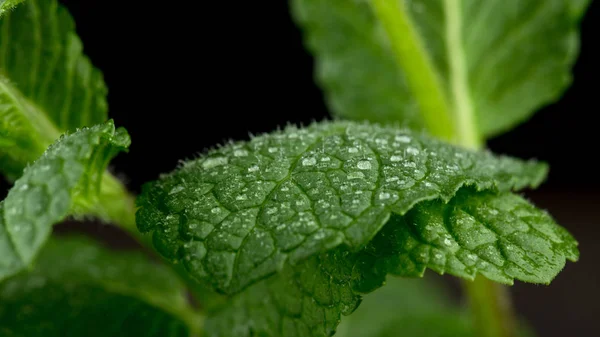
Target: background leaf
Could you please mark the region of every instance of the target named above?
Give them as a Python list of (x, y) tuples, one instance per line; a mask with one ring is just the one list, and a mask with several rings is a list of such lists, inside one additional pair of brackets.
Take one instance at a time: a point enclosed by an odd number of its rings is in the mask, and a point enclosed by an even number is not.
[(21, 270), (29, 265), (49, 236), (53, 224), (62, 221), (68, 214), (95, 214), (102, 216), (106, 211), (94, 201), (100, 196), (101, 181), (105, 176), (105, 171), (109, 161), (119, 152), (126, 150), (131, 141), (125, 129), (115, 129), (112, 120), (104, 124), (93, 126), (62, 137), (49, 147), (43, 155), (30, 166), (25, 169), (22, 177), (16, 181), (14, 187), (8, 192), (8, 196), (0, 205), (0, 280), (5, 278)]
[(177, 337), (189, 336), (192, 328), (197, 329), (201, 319), (194, 315), (186, 300), (185, 287), (171, 271), (164, 266), (153, 263), (140, 253), (126, 252), (111, 252), (89, 239), (79, 237), (53, 238), (43, 250), (33, 270), (4, 282), (0, 286), (0, 335), (13, 337), (50, 336), (136, 336)]
[[(459, 115), (473, 115), (481, 136), (488, 138), (508, 130), (529, 117), (536, 109), (557, 99), (571, 83), (570, 70), (578, 53), (578, 23), (589, 1), (554, 0), (521, 2), (462, 0), (404, 0), (399, 7), (405, 11), (420, 43), (424, 46), (426, 60), (434, 69), (457, 120)], [(387, 34), (372, 9), (370, 1), (358, 0), (293, 0), (292, 4), (297, 22), (303, 27), (308, 48), (315, 54), (317, 77), (324, 89), (332, 111), (345, 118), (387, 122), (401, 121), (412, 128), (420, 129), (424, 127), (419, 105), (410, 89), (405, 70), (395, 61)]]
[(83, 55), (81, 42), (75, 32), (74, 22), (66, 9), (59, 5), (57, 0), (29, 0), (0, 19), (0, 169), (11, 178), (16, 179), (21, 173), (24, 166), (37, 158), (45, 148), (66, 131), (73, 131), (77, 128), (105, 122), (107, 118), (106, 88), (101, 73), (92, 66), (88, 58)]

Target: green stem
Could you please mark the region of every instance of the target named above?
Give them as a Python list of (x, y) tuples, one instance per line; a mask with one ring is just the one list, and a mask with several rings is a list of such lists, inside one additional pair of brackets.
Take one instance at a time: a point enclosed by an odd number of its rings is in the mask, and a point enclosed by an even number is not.
[(453, 142), (455, 133), (452, 127), (453, 123), (451, 117), (451, 107), (445, 94), (443, 85), (423, 44), (408, 13), (404, 1), (392, 0), (372, 0), (374, 12), (386, 31), (396, 61), (402, 69), (411, 92), (415, 97), (428, 130), (439, 138)]
[[(372, 0), (374, 12), (387, 34), (394, 55), (406, 78), (409, 87), (420, 107), (420, 112), (430, 133), (439, 138), (475, 150), (482, 148), (484, 144), (477, 126), (473, 103), (470, 94), (466, 61), (462, 38), (462, 0), (443, 0), (445, 16), (445, 31), (446, 53), (449, 69), (447, 87), (441, 80), (410, 15), (406, 1), (392, 0)], [(476, 335), (482, 337), (514, 337), (516, 325), (507, 288), (479, 276), (474, 282), (464, 282), (466, 293), (469, 298), (477, 331)]]
[(472, 314), (474, 319), (476, 335), (482, 337), (512, 337), (516, 336), (515, 331), (516, 323), (508, 289), (504, 286), (496, 283), (480, 276), (473, 281), (464, 281), (463, 284), (469, 298)]
[(446, 36), (446, 53), (449, 65), (449, 78), (451, 93), (453, 104), (453, 115), (455, 123), (456, 135), (457, 142), (465, 147), (477, 149), (483, 146), (482, 140), (479, 134), (469, 87), (467, 75), (468, 75), (465, 55), (462, 37), (462, 25), (463, 21), (461, 7), (462, 0), (444, 0), (444, 7), (446, 22), (445, 26)]

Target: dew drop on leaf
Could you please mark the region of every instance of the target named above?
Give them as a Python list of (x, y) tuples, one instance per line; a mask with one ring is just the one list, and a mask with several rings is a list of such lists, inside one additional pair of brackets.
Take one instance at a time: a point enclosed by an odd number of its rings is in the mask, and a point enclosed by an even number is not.
[(357, 167), (362, 170), (367, 170), (371, 169), (371, 163), (369, 161), (363, 160), (358, 162)]

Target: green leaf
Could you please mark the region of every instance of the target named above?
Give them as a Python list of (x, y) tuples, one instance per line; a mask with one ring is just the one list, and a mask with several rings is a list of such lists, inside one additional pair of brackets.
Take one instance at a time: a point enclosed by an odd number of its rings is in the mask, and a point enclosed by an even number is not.
[(0, 169), (12, 179), (16, 179), (21, 173), (26, 164), (32, 162), (43, 152), (45, 148), (66, 131), (73, 131), (77, 128), (105, 122), (107, 118), (106, 88), (101, 73), (92, 66), (88, 58), (83, 55), (81, 42), (75, 32), (74, 22), (66, 9), (59, 5), (56, 0), (29, 0), (0, 19)]
[(112, 252), (84, 237), (52, 238), (43, 250), (32, 271), (14, 277), (0, 285), (0, 335), (14, 337), (51, 336), (157, 336), (190, 336), (190, 332), (198, 329), (200, 318), (195, 316), (186, 299), (185, 287), (170, 269), (150, 261), (142, 254), (131, 252)]
[[(579, 254), (577, 247), (578, 243), (565, 229), (557, 225), (547, 213), (538, 209), (519, 196), (510, 193), (492, 194), (463, 189), (447, 204), (436, 201), (429, 201), (421, 203), (403, 217), (394, 218), (389, 222), (396, 222), (396, 229), (385, 238), (386, 243), (392, 238), (398, 240), (398, 245), (389, 251), (391, 261), (385, 261), (385, 255), (377, 257), (377, 262), (390, 268), (393, 274), (401, 276), (422, 276), (426, 267), (442, 274), (447, 273), (473, 280), (478, 272), (494, 281), (512, 285), (514, 279), (535, 283), (549, 284), (565, 265), (566, 259), (577, 261)], [(380, 246), (385, 243), (372, 242), (372, 244)]]
[(548, 170), (544, 164), (494, 156), (487, 152), (474, 152), (446, 144), (423, 135), (395, 128), (343, 122), (315, 124), (302, 130), (290, 127), (283, 131), (254, 138), (250, 142), (229, 144), (185, 164), (179, 169), (156, 182), (146, 185), (137, 201), (140, 208), (136, 215), (138, 227), (143, 233), (152, 232), (155, 246), (162, 255), (175, 262), (182, 262), (193, 277), (212, 286), (216, 291), (232, 294), (284, 268), (286, 261), (295, 264), (313, 255), (344, 245), (355, 251), (364, 247), (388, 221), (392, 214), (403, 215), (421, 201), (438, 199), (448, 203), (462, 186), (470, 185), (479, 190), (506, 191), (539, 184)]
[(401, 121), (413, 129), (427, 128), (434, 134), (447, 139), (451, 137), (446, 133), (454, 121), (455, 133), (468, 138), (470, 143), (502, 133), (530, 117), (535, 110), (556, 100), (572, 82), (570, 72), (578, 53), (578, 24), (588, 4), (588, 0), (507, 1), (441, 0), (430, 1), (418, 0), (330, 0), (293, 0), (294, 17), (304, 30), (306, 43), (316, 57), (316, 75), (325, 92), (332, 111), (345, 118), (387, 122)]
[[(287, 264), (282, 271), (233, 296), (229, 304), (211, 312), (205, 324), (208, 336), (225, 336), (244, 337), (256, 335), (263, 336), (332, 336), (342, 316), (352, 313), (361, 302), (362, 295), (383, 286), (388, 274), (403, 276), (421, 276), (426, 266), (440, 273), (448, 273), (470, 279), (478, 273), (497, 281), (511, 283), (514, 277), (531, 282), (545, 283), (555, 276), (565, 264), (565, 258), (576, 260), (578, 255), (575, 241), (565, 230), (554, 223), (545, 212), (538, 210), (521, 198), (507, 192), (496, 195), (486, 191), (477, 192), (465, 187), (447, 204), (440, 200), (421, 202), (403, 216), (393, 215), (382, 230), (361, 250), (355, 253), (344, 247), (310, 257), (308, 260), (292, 266)], [(394, 320), (402, 325), (375, 325), (382, 336), (393, 336), (395, 327), (404, 326), (401, 331), (410, 337), (410, 327), (420, 333), (447, 333), (440, 336), (474, 335), (471, 325), (458, 315), (447, 314), (426, 305), (429, 296), (423, 296), (424, 303), (405, 309), (387, 310), (399, 316)], [(351, 328), (352, 336), (359, 336), (362, 329), (365, 336), (377, 336), (367, 325), (363, 329)], [(415, 323), (422, 323), (435, 330), (426, 330)], [(386, 314), (377, 314), (383, 319)]]
[[(0, 280), (16, 273), (29, 265), (49, 236), (53, 224), (62, 221), (68, 214), (95, 214), (101, 217), (112, 210), (101, 207), (97, 201), (100, 195), (101, 182), (106, 175), (105, 171), (109, 160), (119, 152), (126, 150), (130, 143), (128, 133), (122, 128), (115, 130), (112, 120), (104, 124), (82, 129), (72, 134), (63, 136), (47, 149), (41, 157), (25, 169), (22, 177), (17, 180), (5, 199), (0, 205)], [(103, 194), (110, 194), (111, 191), (104, 191)]]
[(13, 8), (18, 4), (25, 0), (0, 0), (0, 17)]

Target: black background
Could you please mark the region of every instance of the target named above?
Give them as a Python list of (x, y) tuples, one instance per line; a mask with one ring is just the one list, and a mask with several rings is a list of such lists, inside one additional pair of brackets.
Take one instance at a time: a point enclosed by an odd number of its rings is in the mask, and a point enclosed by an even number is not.
[[(123, 176), (132, 190), (138, 191), (142, 183), (157, 178), (159, 173), (172, 170), (180, 159), (185, 159), (228, 139), (245, 139), (250, 135), (270, 131), (289, 122), (306, 124), (329, 116), (322, 94), (313, 81), (311, 56), (304, 50), (300, 32), (290, 18), (286, 1), (252, 1), (168, 2), (130, 1), (110, 2), (95, 0), (63, 1), (75, 17), (78, 32), (93, 63), (103, 71), (109, 90), (110, 115), (118, 125), (128, 128), (133, 141), (129, 154), (118, 156), (114, 169)], [(600, 4), (595, 2), (583, 20), (581, 53), (574, 70), (574, 84), (559, 101), (543, 109), (528, 122), (488, 143), (493, 151), (524, 158), (536, 157), (551, 163), (551, 175), (539, 191), (526, 193), (535, 203), (548, 210), (580, 240), (582, 254), (581, 262), (567, 266), (550, 287), (518, 283), (512, 290), (518, 309), (534, 326), (541, 336), (597, 336), (597, 319), (600, 315), (600, 278), (595, 259), (600, 257), (598, 191), (600, 180), (597, 163), (598, 107), (599, 49), (596, 44)]]

